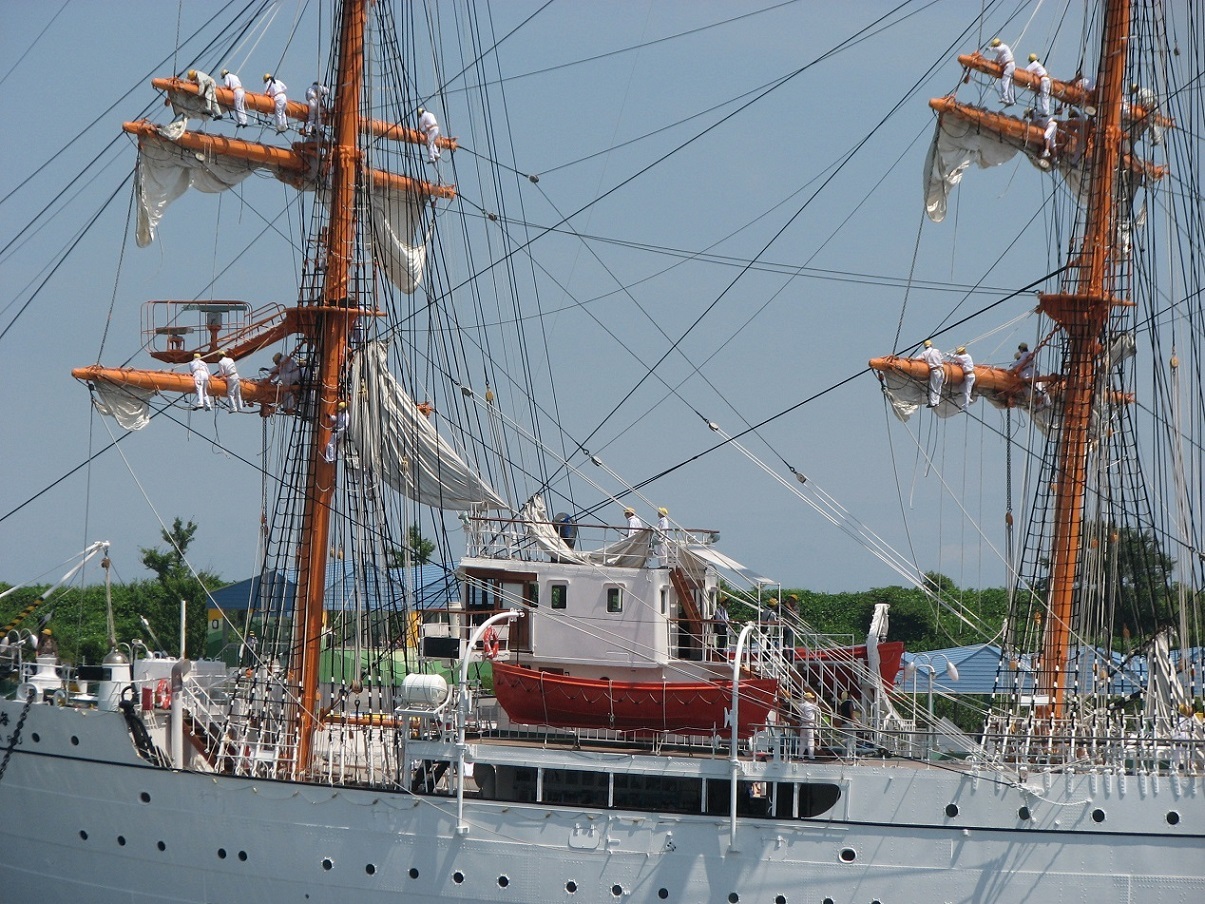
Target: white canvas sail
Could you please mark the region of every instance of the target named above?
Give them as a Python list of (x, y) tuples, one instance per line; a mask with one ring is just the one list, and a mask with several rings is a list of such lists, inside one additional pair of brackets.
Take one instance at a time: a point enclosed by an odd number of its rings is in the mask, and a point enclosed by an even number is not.
[(505, 508), (506, 504), (462, 458), (449, 442), (439, 436), (432, 423), (389, 371), (387, 364), (387, 346), (381, 343), (370, 343), (352, 354), (353, 384), (365, 390), (352, 394), (348, 435), (358, 451), (361, 465), (372, 470), (390, 486), (416, 502), (446, 510), (466, 510), (475, 506), (490, 509)]

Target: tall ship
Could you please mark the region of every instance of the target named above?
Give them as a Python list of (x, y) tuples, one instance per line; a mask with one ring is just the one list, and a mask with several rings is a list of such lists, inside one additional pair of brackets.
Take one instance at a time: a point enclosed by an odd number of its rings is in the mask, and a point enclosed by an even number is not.
[[(20, 679), (0, 710), (0, 886), (5, 900), (235, 902), (851, 902), (1201, 901), (1205, 887), (1205, 726), (1201, 723), (1199, 462), (1202, 196), (1195, 186), (1205, 45), (1193, 14), (1183, 35), (1164, 20), (1164, 3), (1112, 0), (1088, 5), (1080, 72), (1053, 74), (993, 37), (949, 64), (958, 89), (931, 102), (937, 130), (924, 165), (925, 211), (943, 220), (972, 168), (1027, 160), (1014, 177), (1050, 179), (1060, 230), (1049, 260), (1035, 262), (1037, 338), (1000, 366), (972, 361), (941, 326), (869, 362), (887, 407), (902, 421), (930, 418), (935, 429), (990, 411), (1034, 429), (1003, 435), (1010, 447), (1031, 436), (1034, 495), (1008, 523), (1009, 615), (995, 636), (996, 674), (974, 732), (934, 716), (931, 662), (928, 708), (882, 603), (860, 638), (822, 637), (779, 589), (724, 552), (719, 528), (675, 523), (673, 504), (621, 483), (586, 440), (556, 430), (557, 397), (522, 389), (557, 378), (502, 350), (503, 329), (528, 348), (547, 340), (517, 291), (531, 225), (497, 212), (486, 193), (463, 196), (457, 166), (501, 169), (502, 146), (465, 147), (424, 88), (405, 4), (345, 0), (330, 9), (331, 42), (308, 92), (271, 71), (240, 78), (215, 52), (149, 82), (157, 105), (122, 127), (137, 149), (131, 234), (152, 248), (180, 196), (197, 189), (219, 205), (247, 179), (273, 180), (295, 200), (272, 230), (294, 229), (299, 283), (286, 304), (206, 297), (145, 302), (142, 362), (94, 363), (73, 371), (97, 409), (128, 431), (157, 430), (159, 418), (210, 420), (223, 408), (263, 423), (261, 563), (239, 612), (218, 611), (235, 640), (232, 660), (205, 660), (111, 636), (104, 662), (66, 667), (18, 628), (0, 643), (0, 660)], [(1140, 537), (1175, 551), (1176, 566), (1133, 568)], [(468, 253), (470, 229), (488, 234), (489, 262)], [(110, 574), (109, 545), (97, 541), (84, 555)], [(1167, 480), (1146, 476), (1156, 454), (1172, 460)]]

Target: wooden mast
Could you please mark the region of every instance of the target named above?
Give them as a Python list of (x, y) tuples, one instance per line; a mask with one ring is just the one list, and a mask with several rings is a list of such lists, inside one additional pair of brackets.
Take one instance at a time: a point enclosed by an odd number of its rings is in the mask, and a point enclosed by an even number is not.
[(356, 191), (360, 154), (358, 145), (366, 12), (364, 0), (345, 0), (342, 7), (334, 123), (331, 148), (328, 263), (318, 316), (316, 414), (306, 476), (296, 604), (294, 608), (294, 654), (290, 660), (290, 684), (298, 694), (296, 775), (303, 775), (311, 768), (314, 732), (320, 707), (318, 672), (323, 626), (327, 559), (336, 473), (336, 462), (328, 461), (324, 452), (331, 437), (353, 313), (357, 307), (351, 288), (351, 263), (356, 240)]
[(1054, 482), (1055, 505), (1048, 604), (1041, 660), (1037, 676), (1037, 694), (1048, 701), (1044, 711), (1054, 720), (1063, 718), (1069, 671), (1068, 661), (1085, 498), (1090, 420), (1102, 349), (1099, 341), (1112, 307), (1122, 302), (1114, 296), (1116, 263), (1113, 238), (1116, 230), (1115, 187), (1122, 143), (1122, 100), (1130, 10), (1129, 0), (1109, 0), (1106, 11), (1096, 90), (1097, 124), (1088, 134), (1092, 178), (1083, 241), (1075, 268), (1073, 291), (1040, 295), (1041, 309), (1067, 332), (1068, 368)]

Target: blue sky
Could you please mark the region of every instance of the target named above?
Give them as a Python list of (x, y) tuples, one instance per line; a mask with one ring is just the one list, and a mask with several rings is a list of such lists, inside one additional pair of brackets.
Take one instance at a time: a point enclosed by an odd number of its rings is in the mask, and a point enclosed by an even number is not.
[[(731, 434), (770, 419), (741, 443), (789, 484), (793, 467), (917, 565), (969, 586), (1001, 586), (1005, 473), (1000, 415), (980, 405), (975, 417), (936, 422), (922, 415), (906, 429), (888, 414), (866, 359), (915, 342), (1049, 272), (1053, 257), (1041, 211), (1051, 180), (1023, 161), (967, 177), (943, 225), (924, 221), (920, 175), (934, 120), (926, 102), (959, 86), (955, 53), (971, 51), (998, 30), (1023, 53), (1039, 47), (1056, 76), (1077, 66), (1079, 24), (1060, 30), (1040, 12), (975, 24), (976, 3), (895, 3), (560, 2), (491, 5), (506, 100), (506, 154), (540, 181), (522, 183), (522, 215), (539, 228), (573, 213), (574, 236), (548, 236), (531, 247), (541, 273), (544, 346), (531, 353), (555, 375), (565, 430), (583, 438), (618, 404), (589, 447), (633, 485), (702, 453), (717, 441), (708, 419)], [(5, 472), (0, 494), (0, 580), (56, 578), (59, 564), (93, 539), (110, 538), (118, 579), (144, 578), (137, 548), (158, 544), (159, 523), (178, 516), (199, 522), (193, 564), (236, 580), (253, 573), (261, 487), (254, 467), (262, 437), (259, 417), (220, 418), (185, 432), (152, 425), (84, 468), (75, 469), (111, 438), (69, 370), (93, 362), (151, 366), (139, 350), (142, 301), (203, 293), (260, 304), (290, 301), (300, 260), (283, 221), (264, 229), (281, 205), (281, 186), (260, 182), (240, 196), (187, 196), (171, 209), (155, 246), (137, 249), (128, 222), (135, 146), (119, 132), (123, 119), (167, 116), (147, 77), (229, 64), (209, 48), (211, 4), (76, 2), (8, 5), (0, 41), (7, 126), (1, 165), (0, 350), (9, 376), (2, 417)], [(680, 525), (719, 529), (726, 553), (784, 584), (837, 592), (902, 582), (900, 578), (731, 446), (703, 456), (644, 489), (643, 515), (665, 504)], [(315, 21), (311, 4), (280, 3), (272, 22), (230, 54), (249, 88), (271, 68), (299, 94), (324, 61), (313, 38), (288, 40)], [(1034, 339), (1033, 296), (1022, 296), (937, 339), (944, 348), (967, 343), (978, 361), (1008, 362), (1017, 341)], [(464, 171), (495, 153), (457, 102), (457, 82), (439, 96), (433, 65), (414, 67), (449, 133), (462, 137)], [(449, 45), (466, 39), (453, 3), (430, 7)], [(53, 263), (93, 215), (99, 222), (56, 271)], [(685, 333), (680, 346), (633, 392), (639, 378)], [(33, 232), (16, 235), (47, 204), (51, 208)], [(241, 226), (218, 232), (231, 213)]]

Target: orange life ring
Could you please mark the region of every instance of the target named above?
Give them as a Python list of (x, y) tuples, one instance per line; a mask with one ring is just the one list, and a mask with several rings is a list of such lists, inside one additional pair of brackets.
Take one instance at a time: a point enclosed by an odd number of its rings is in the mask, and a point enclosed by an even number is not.
[(159, 679), (156, 684), (154, 702), (155, 707), (161, 709), (170, 709), (172, 702), (171, 686), (168, 679)]
[(484, 633), (482, 639), (484, 657), (491, 660), (496, 658), (499, 652), (499, 641), (497, 633), (491, 625)]

